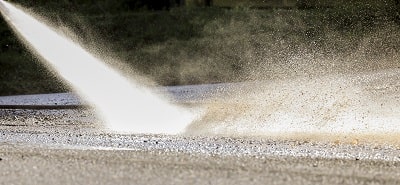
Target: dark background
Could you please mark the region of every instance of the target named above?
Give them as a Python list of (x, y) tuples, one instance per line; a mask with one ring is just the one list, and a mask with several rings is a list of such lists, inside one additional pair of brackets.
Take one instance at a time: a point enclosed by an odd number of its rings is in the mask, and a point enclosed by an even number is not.
[[(305, 52), (327, 56), (346, 56), (368, 37), (384, 29), (389, 31), (376, 36), (388, 34), (376, 44), (376, 51), (372, 50), (365, 54), (370, 58), (396, 54), (399, 50), (398, 34), (400, 21), (398, 0), (376, 1), (314, 1), (310, 0), (294, 1), (224, 1), (194, 0), (190, 1), (176, 0), (119, 0), (14, 0), (13, 2), (50, 20), (57, 28), (64, 28), (73, 34), (82, 45), (90, 50), (115, 59), (111, 64), (115, 66), (119, 62), (129, 66), (135, 73), (144, 75), (162, 85), (173, 85), (228, 82), (255, 80), (247, 75), (250, 67), (258, 66), (265, 63), (264, 59), (276, 61), (287, 60), (287, 56), (298, 55)], [(44, 93), (70, 91), (67, 87), (30, 54), (14, 35), (3, 19), (0, 19), (0, 95)], [(244, 58), (249, 52), (255, 55)], [(274, 78), (267, 75), (259, 78)], [(186, 66), (197, 66), (189, 70)]]

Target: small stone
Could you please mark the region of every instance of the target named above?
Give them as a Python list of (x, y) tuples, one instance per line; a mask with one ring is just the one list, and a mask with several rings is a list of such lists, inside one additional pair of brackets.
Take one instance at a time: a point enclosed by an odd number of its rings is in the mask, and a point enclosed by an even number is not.
[(358, 145), (359, 144), (359, 140), (357, 139), (353, 139), (351, 143), (353, 145)]
[(333, 145), (337, 146), (340, 145), (340, 140), (335, 140), (333, 143)]

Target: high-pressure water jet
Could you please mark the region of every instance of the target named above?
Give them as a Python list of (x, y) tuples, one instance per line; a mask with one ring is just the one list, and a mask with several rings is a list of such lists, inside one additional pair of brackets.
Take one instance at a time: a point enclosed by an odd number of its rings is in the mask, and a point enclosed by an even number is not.
[(7, 22), (12, 28), (21, 40), (33, 53), (37, 55), (46, 66), (53, 71), (68, 84), (84, 99), (94, 106), (100, 117), (104, 119), (106, 126), (112, 130), (122, 132), (147, 133), (155, 133), (174, 134), (182, 132), (191, 122), (194, 117), (193, 114), (179, 107), (170, 104), (165, 100), (160, 98), (148, 89), (136, 82), (128, 79), (113, 69), (108, 66), (100, 59), (96, 57), (68, 38), (58, 33), (55, 28), (45, 24), (40, 20), (25, 12), (22, 8), (18, 8), (11, 3), (0, 0), (0, 7), (1, 13)]

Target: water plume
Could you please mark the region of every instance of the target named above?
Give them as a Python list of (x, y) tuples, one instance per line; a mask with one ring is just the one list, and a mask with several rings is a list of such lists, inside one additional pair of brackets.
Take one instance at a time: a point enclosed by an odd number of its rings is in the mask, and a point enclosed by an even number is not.
[(21, 39), (49, 68), (53, 70), (66, 82), (85, 100), (92, 104), (97, 111), (99, 116), (105, 120), (106, 127), (114, 131), (123, 132), (146, 133), (155, 133), (174, 134), (182, 132), (194, 117), (194, 115), (178, 107), (171, 105), (137, 82), (133, 82), (103, 63), (101, 59), (97, 58), (67, 37), (60, 34), (55, 29), (45, 24), (41, 21), (26, 13), (22, 8), (18, 8), (8, 2), (0, 0), (0, 10), (5, 19)]
[(325, 140), (330, 141), (334, 140), (343, 141), (357, 141), (389, 142), (399, 144), (398, 139), (400, 116), (400, 69), (388, 69), (379, 71), (354, 74), (330, 75), (308, 78), (298, 78), (270, 81), (261, 81), (230, 87), (227, 91), (230, 95), (224, 98), (212, 99), (206, 106), (205, 116), (195, 122), (189, 127), (188, 132), (194, 134), (206, 134), (227, 135), (237, 137), (269, 137), (289, 139)]

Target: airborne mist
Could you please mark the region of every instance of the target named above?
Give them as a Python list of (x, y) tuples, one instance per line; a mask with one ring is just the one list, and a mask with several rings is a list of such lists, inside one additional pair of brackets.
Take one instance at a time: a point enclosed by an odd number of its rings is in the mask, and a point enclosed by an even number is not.
[(345, 142), (364, 141), (394, 142), (398, 144), (398, 138), (400, 119), (400, 52), (400, 27), (395, 16), (379, 12), (363, 10), (363, 14), (358, 17), (347, 15), (340, 15), (336, 12), (328, 9), (328, 13), (317, 10), (310, 12), (303, 10), (270, 10), (270, 16), (263, 15), (260, 10), (245, 10), (247, 16), (233, 17), (228, 21), (216, 20), (205, 27), (205, 32), (216, 34), (208, 47), (216, 47), (216, 55), (225, 56), (219, 60), (235, 60), (239, 67), (232, 71), (227, 67), (214, 69), (228, 74), (227, 70), (237, 74), (235, 80), (242, 81), (255, 81), (246, 86), (233, 89), (225, 98), (213, 99), (205, 106), (207, 111), (204, 117), (190, 126), (189, 133), (200, 135), (210, 133), (241, 137), (252, 136), (263, 137), (296, 138)]
[(49, 26), (18, 8), (7, 2), (0, 0), (0, 12), (19, 37), (30, 50), (35, 53), (48, 68), (52, 70), (78, 93), (83, 99), (87, 101), (95, 108), (96, 112), (105, 122), (105, 126), (113, 131), (128, 133), (151, 133), (176, 134), (182, 132), (195, 116), (189, 112), (176, 106), (172, 105), (141, 84), (137, 81), (131, 81), (115, 70), (106, 65), (103, 61), (87, 51), (67, 37), (56, 32), (55, 29)]
[[(350, 10), (288, 10), (226, 10), (224, 16), (217, 16), (203, 26), (202, 33), (203, 37), (193, 38), (188, 41), (170, 40), (164, 43), (149, 46), (144, 52), (167, 61), (172, 60), (179, 61), (168, 67), (156, 68), (157, 74), (167, 73), (181, 83), (240, 81), (255, 81), (239, 88), (230, 89), (225, 98), (212, 99), (204, 106), (206, 110), (205, 116), (198, 120), (189, 127), (188, 134), (207, 135), (211, 134), (241, 137), (267, 137), (335, 140), (341, 142), (369, 141), (380, 142), (398, 142), (400, 115), (400, 83), (400, 26), (396, 17), (390, 9), (377, 10), (360, 7), (357, 13), (345, 12)], [(180, 47), (181, 43), (188, 47)]]

